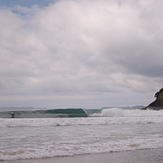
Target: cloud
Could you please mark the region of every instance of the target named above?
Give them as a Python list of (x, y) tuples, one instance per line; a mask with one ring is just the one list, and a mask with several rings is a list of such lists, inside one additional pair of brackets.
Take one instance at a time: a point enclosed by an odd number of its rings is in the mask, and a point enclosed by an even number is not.
[(162, 20), (161, 16), (162, 12), (161, 5), (162, 1), (156, 3), (152, 0), (146, 2), (142, 1), (112, 0), (93, 0), (95, 1), (85, 0), (81, 1), (77, 0), (62, 0), (45, 7), (40, 8), (36, 6), (29, 7), (16, 6), (13, 13), (13, 8), (0, 8), (0, 33), (1, 37), (0, 42), (0, 52), (1, 56), (0, 63), (0, 82), (1, 96), (14, 96), (14, 99), (19, 96), (34, 97), (41, 100), (44, 97), (51, 97), (58, 98), (64, 96), (65, 99), (70, 97), (82, 99), (86, 97), (98, 99), (99, 95), (105, 99), (109, 98), (111, 93), (115, 93), (119, 94), (140, 92), (149, 93), (158, 90), (162, 85), (162, 58), (163, 60), (162, 51)]

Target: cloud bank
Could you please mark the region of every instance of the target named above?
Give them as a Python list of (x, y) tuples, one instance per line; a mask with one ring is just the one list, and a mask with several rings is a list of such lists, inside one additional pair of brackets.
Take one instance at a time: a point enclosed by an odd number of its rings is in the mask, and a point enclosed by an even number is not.
[(0, 88), (1, 104), (5, 106), (10, 105), (29, 105), (53, 107), (98, 107), (106, 105), (123, 105), (146, 104), (150, 97), (149, 96), (162, 87), (163, 77), (163, 66), (162, 62), (163, 58), (163, 37), (162, 8), (163, 2), (151, 0), (146, 1), (140, 0), (135, 2), (134, 0), (81, 0), (60, 0), (47, 6), (41, 7), (34, 5), (30, 7), (18, 6), (0, 8)]

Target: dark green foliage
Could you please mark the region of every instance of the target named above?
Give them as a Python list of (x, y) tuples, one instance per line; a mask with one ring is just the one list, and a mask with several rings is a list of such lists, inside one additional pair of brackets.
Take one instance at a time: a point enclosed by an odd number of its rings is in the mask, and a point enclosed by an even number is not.
[(159, 92), (157, 92), (154, 97), (156, 97), (157, 98), (159, 94)]
[(161, 92), (159, 93), (163, 92), (163, 88), (161, 88), (159, 92)]

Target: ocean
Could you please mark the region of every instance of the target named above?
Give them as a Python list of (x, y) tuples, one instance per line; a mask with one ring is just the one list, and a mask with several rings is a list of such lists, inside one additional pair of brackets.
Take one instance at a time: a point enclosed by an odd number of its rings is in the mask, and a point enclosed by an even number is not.
[(14, 111), (14, 118), (12, 118), (12, 111), (6, 111), (0, 112), (0, 161), (9, 160), (17, 160), (28, 159), (45, 158), (80, 155), (89, 154), (95, 154), (112, 152), (129, 151), (144, 149), (155, 149), (163, 147), (163, 110), (158, 111), (134, 109), (111, 108), (107, 109), (93, 109), (85, 110), (80, 108), (78, 109), (64, 109), (46, 110), (24, 111)]

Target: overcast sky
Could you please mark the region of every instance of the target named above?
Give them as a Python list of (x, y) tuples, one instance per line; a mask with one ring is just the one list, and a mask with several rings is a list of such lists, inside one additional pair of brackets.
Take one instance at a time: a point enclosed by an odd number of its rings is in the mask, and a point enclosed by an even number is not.
[(106, 106), (124, 106), (147, 105), (155, 99), (154, 95), (163, 85), (163, 9), (162, 11), (163, 1), (147, 0), (49, 0), (0, 0), (0, 106), (8, 107), (13, 106), (28, 106), (54, 108), (81, 107), (84, 108), (100, 108)]

